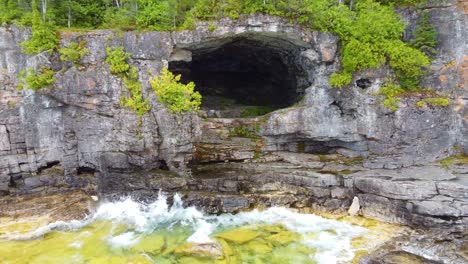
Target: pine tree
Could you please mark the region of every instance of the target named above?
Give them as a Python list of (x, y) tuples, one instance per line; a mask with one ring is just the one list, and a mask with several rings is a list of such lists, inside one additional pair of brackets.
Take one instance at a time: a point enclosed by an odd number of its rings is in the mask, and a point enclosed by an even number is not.
[(434, 26), (433, 26), (427, 13), (424, 13), (421, 17), (413, 34), (413, 36), (409, 43), (410, 47), (416, 48), (420, 50), (430, 57), (431, 57), (437, 54), (436, 48), (438, 45), (438, 40), (437, 38), (438, 34)]

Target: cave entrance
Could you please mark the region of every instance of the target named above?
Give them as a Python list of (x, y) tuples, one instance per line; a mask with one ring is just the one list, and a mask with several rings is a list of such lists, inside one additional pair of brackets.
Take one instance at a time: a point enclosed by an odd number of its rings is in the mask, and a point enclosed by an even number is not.
[(201, 109), (207, 112), (208, 117), (245, 117), (262, 115), (277, 109), (293, 105), (302, 98), (303, 89), (309, 85), (305, 72), (300, 63), (300, 53), (306, 48), (304, 43), (298, 44), (285, 37), (271, 35), (259, 33), (254, 34), (250, 33), (233, 37), (223, 38), (187, 45), (181, 48), (177, 47), (169, 62), (169, 70), (176, 74), (182, 74), (182, 82), (187, 83), (191, 81), (195, 82), (197, 91), (201, 93), (203, 97)]

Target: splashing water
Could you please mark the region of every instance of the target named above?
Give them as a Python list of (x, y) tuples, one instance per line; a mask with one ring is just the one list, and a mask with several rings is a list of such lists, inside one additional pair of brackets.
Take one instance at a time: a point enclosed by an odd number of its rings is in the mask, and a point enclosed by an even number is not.
[(0, 249), (1, 263), (191, 263), (311, 263), (326, 264), (351, 262), (357, 249), (353, 245), (353, 239), (363, 239), (369, 232), (364, 228), (310, 214), (301, 214), (288, 209), (275, 207), (262, 211), (255, 210), (238, 214), (206, 215), (193, 207), (183, 208), (180, 196), (175, 195), (173, 204), (170, 208), (163, 194), (154, 203), (144, 204), (128, 199), (117, 202), (102, 204), (95, 213), (82, 221), (56, 222), (40, 228), (29, 234), (23, 235), (11, 235), (0, 241)]

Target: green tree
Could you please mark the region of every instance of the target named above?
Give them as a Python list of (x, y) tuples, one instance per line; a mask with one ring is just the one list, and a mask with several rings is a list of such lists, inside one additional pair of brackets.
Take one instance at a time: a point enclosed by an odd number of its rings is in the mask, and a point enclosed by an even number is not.
[(427, 2), (427, 0), (376, 0), (379, 2), (383, 4), (393, 4), (397, 6), (414, 6), (419, 4), (423, 4)]
[(423, 52), (429, 56), (433, 56), (437, 54), (437, 50), (436, 49), (438, 45), (438, 33), (435, 27), (433, 26), (427, 13), (423, 13), (423, 14), (418, 22), (417, 26), (409, 43), (410, 46), (419, 50)]
[(141, 3), (139, 12), (136, 19), (138, 25), (142, 27), (159, 30), (165, 31), (166, 30), (170, 30), (174, 28), (173, 21), (173, 14), (174, 10), (170, 6), (168, 1), (160, 1), (156, 2), (154, 1), (146, 0)]
[(18, 1), (14, 0), (0, 0), (0, 24), (3, 23), (10, 23), (14, 21), (15, 19), (19, 19), (23, 13), (20, 9), (18, 5)]
[(57, 9), (58, 11), (57, 15), (56, 20), (57, 25), (64, 26), (69, 28), (73, 27), (88, 28), (98, 28), (103, 24), (104, 20), (104, 15), (106, 11), (106, 7), (105, 2), (97, 0), (64, 0), (59, 2)]
[(37, 5), (36, 0), (32, 0), (32, 14), (31, 12), (32, 20), (32, 34), (30, 39), (20, 44), (23, 46), (23, 51), (27, 54), (36, 54), (46, 50), (51, 51), (57, 46), (59, 40), (56, 34), (55, 27), (53, 24), (44, 22), (41, 18), (37, 9)]

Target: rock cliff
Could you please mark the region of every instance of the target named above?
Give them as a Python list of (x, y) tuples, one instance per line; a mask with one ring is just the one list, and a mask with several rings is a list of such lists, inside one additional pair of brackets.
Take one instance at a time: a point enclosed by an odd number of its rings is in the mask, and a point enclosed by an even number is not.
[[(413, 226), (450, 228), (463, 236), (467, 234), (468, 214), (468, 167), (465, 161), (441, 165), (436, 161), (461, 152), (468, 153), (468, 12), (466, 0), (435, 0), (422, 7), (438, 30), (440, 45), (423, 84), (451, 98), (450, 107), (415, 107), (420, 95), (402, 98), (399, 109), (393, 112), (383, 106), (381, 96), (375, 94), (390, 73), (388, 68), (371, 69), (355, 74), (352, 85), (344, 89), (330, 89), (328, 77), (340, 67), (340, 43), (336, 37), (327, 33), (310, 31), (280, 18), (260, 15), (242, 17), (235, 21), (225, 19), (215, 22), (198, 23), (195, 30), (175, 32), (118, 32), (103, 30), (60, 34), (61, 46), (84, 40), (89, 51), (78, 67), (61, 61), (57, 53), (25, 56), (19, 44), (30, 36), (30, 30), (12, 25), (0, 27), (0, 196), (48, 193), (78, 189), (105, 197), (128, 195), (154, 198), (158, 190), (183, 193), (186, 205), (195, 205), (212, 213), (235, 212), (257, 206), (281, 205), (322, 211), (345, 212), (355, 196), (359, 199), (361, 215)], [(243, 63), (255, 64), (260, 75), (247, 90), (233, 95), (246, 101), (272, 98), (281, 108), (267, 115), (254, 118), (214, 118), (219, 110), (174, 116), (158, 101), (147, 81), (165, 66), (184, 73), (191, 68), (229, 69), (242, 70)], [(131, 54), (129, 63), (137, 68), (145, 99), (149, 99), (151, 110), (140, 119), (134, 112), (120, 106), (120, 98), (128, 93), (121, 80), (110, 73), (106, 62), (106, 47), (122, 46)], [(57, 72), (55, 85), (49, 89), (16, 91), (20, 70), (48, 66)], [(200, 71), (191, 73), (198, 79), (211, 78), (212, 93), (227, 93), (230, 85), (239, 84), (236, 75), (231, 76), (228, 83)], [(448, 263), (462, 263), (463, 259), (452, 250), (442, 252), (433, 245), (427, 251), (440, 253), (424, 256), (436, 261), (448, 259)], [(411, 35), (422, 10), (398, 9), (408, 23), (405, 39)]]
[[(33, 56), (22, 55), (19, 43), (29, 37), (30, 30), (12, 25), (0, 27), (0, 195), (53, 192), (79, 188), (94, 192), (146, 191), (153, 192), (158, 189), (212, 191), (187, 187), (201, 185), (185, 177), (172, 177), (165, 183), (161, 171), (170, 171), (181, 176), (191, 175), (190, 162), (261, 161), (284, 161), (304, 167), (311, 162), (320, 162), (315, 155), (338, 153), (349, 159), (360, 159), (359, 169), (351, 168), (356, 177), (325, 173), (324, 164), (309, 169), (320, 169), (323, 173), (296, 172), (305, 177), (290, 183), (308, 190), (285, 204), (297, 204), (306, 196), (320, 198), (315, 203), (334, 208), (348, 206), (353, 195), (358, 195), (368, 208), (375, 208), (367, 215), (385, 215), (390, 209), (396, 216), (402, 210), (423, 215), (435, 215), (445, 223), (466, 221), (466, 184), (453, 183), (451, 177), (440, 179), (416, 179), (416, 183), (403, 183), (390, 169), (402, 169), (397, 174), (413, 175), (412, 166), (424, 165), (449, 156), (462, 149), (468, 152), (468, 108), (467, 25), (466, 1), (432, 1), (423, 7), (439, 31), (439, 52), (424, 80), (425, 86), (447, 94), (453, 103), (447, 108), (415, 107), (416, 97), (403, 98), (397, 111), (393, 112), (383, 107), (380, 97), (375, 94), (390, 73), (386, 67), (356, 73), (352, 86), (341, 90), (329, 88), (328, 77), (340, 67), (339, 40), (331, 34), (310, 31), (283, 19), (261, 15), (243, 17), (235, 21), (224, 19), (214, 23), (199, 23), (195, 30), (175, 32), (116, 32), (105, 30), (75, 33), (61, 33), (61, 47), (73, 41), (85, 40), (89, 52), (78, 67), (61, 62), (56, 54), (43, 53)], [(241, 52), (245, 59), (282, 70), (276, 74), (285, 76), (288, 92), (278, 95), (288, 97), (289, 106), (254, 121), (204, 120), (196, 114), (172, 115), (159, 103), (148, 82), (149, 78), (160, 71), (163, 66), (180, 66), (193, 60), (206, 64), (220, 56), (219, 50), (233, 42), (231, 52)], [(120, 97), (128, 93), (121, 80), (111, 74), (105, 61), (108, 46), (122, 46), (131, 54), (129, 63), (137, 68), (145, 97), (150, 99), (151, 111), (140, 119), (132, 111), (120, 106)], [(48, 65), (57, 72), (55, 85), (50, 89), (17, 91), (18, 73), (27, 68), (37, 69)], [(270, 175), (259, 169), (261, 184), (247, 189), (253, 193), (261, 187), (276, 192), (284, 188), (273, 184), (272, 179), (283, 180), (284, 164), (280, 164), (280, 170)], [(414, 28), (419, 13), (412, 9), (399, 10), (408, 23), (408, 36)], [(238, 192), (237, 179), (216, 188)], [(449, 216), (439, 215), (433, 209), (440, 204), (446, 205)], [(418, 218), (403, 216), (394, 222), (419, 223)], [(234, 210), (251, 206), (247, 199), (243, 204), (233, 204)], [(309, 161), (300, 160), (301, 154), (312, 155)], [(294, 158), (284, 158), (284, 152), (298, 155)], [(466, 170), (458, 171), (458, 177), (466, 178)], [(390, 199), (395, 207), (383, 209)], [(161, 170), (155, 174), (141, 173), (155, 169)], [(231, 64), (218, 67), (237, 67)], [(309, 184), (306, 179), (316, 179)]]

